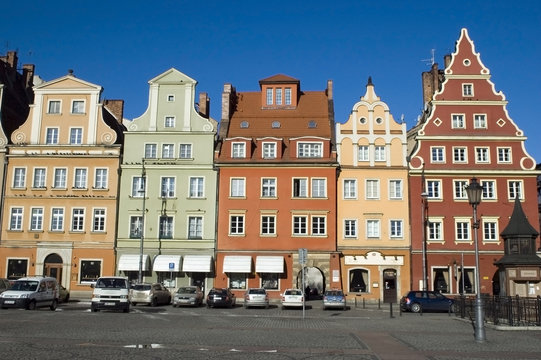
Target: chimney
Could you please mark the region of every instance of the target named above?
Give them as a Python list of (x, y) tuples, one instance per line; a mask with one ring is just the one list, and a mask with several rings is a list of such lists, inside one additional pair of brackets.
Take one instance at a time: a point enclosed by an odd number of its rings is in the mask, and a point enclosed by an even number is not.
[(224, 120), (229, 120), (233, 109), (232, 110), (233, 104), (233, 98), (235, 91), (234, 87), (230, 84), (226, 84), (225, 83), (224, 88), (222, 95), (222, 114), (221, 119)]
[(333, 98), (333, 84), (332, 80), (328, 80), (327, 83), (327, 85), (326, 94), (329, 100), (332, 100)]
[(31, 88), (33, 85), (33, 80), (35, 68), (35, 64), (24, 64), (23, 67), (23, 78), (24, 84), (23, 84), (25, 88)]
[(203, 92), (199, 94), (199, 114), (205, 118), (209, 118), (210, 106), (210, 97), (209, 99), (207, 92)]
[(124, 100), (104, 100), (104, 105), (107, 109), (116, 119), (119, 124), (122, 124), (123, 116), (123, 112)]
[(432, 99), (433, 94), (439, 89), (439, 75), (438, 64), (434, 63), (429, 71), (422, 73), (422, 80), (423, 102), (424, 104), (428, 102)]
[(444, 69), (448, 67), (451, 62), (451, 56), (452, 55), (448, 54), (444, 56)]
[(11, 68), (15, 70), (17, 69), (17, 65), (18, 59), (16, 51), (8, 51), (7, 54), (7, 62)]

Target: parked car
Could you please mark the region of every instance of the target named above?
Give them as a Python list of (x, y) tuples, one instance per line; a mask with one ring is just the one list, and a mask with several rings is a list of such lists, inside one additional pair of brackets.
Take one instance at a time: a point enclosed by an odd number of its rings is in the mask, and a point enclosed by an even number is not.
[(158, 283), (149, 284), (147, 283), (142, 284), (135, 284), (130, 290), (130, 301), (133, 306), (135, 306), (138, 304), (145, 304), (155, 306), (162, 304), (171, 304), (171, 294), (162, 284)]
[(185, 287), (180, 287), (175, 293), (173, 299), (173, 307), (184, 305), (199, 306), (203, 303), (203, 299), (204, 295), (199, 286), (187, 286)]
[(418, 290), (408, 292), (400, 301), (401, 311), (410, 311), (416, 313), (427, 311), (449, 311), (452, 307), (454, 300), (449, 298), (438, 292), (434, 291), (422, 291)]
[(232, 307), (236, 305), (236, 299), (234, 294), (227, 288), (212, 288), (209, 292), (206, 299), (207, 307), (219, 307), (217, 306), (226, 307)]
[(244, 308), (253, 307), (262, 307), (269, 308), (269, 297), (266, 289), (262, 288), (249, 288), (244, 295)]
[(59, 285), (59, 301), (65, 303), (66, 303), (69, 301), (70, 295), (69, 291), (63, 286), (61, 285)]
[(323, 296), (323, 306), (324, 310), (331, 308), (339, 308), (346, 311), (346, 297), (341, 289), (329, 289), (331, 290), (326, 290)]
[(0, 307), (4, 308), (13, 307), (24, 308), (28, 310), (33, 310), (39, 307), (49, 307), (52, 311), (56, 310), (59, 297), (59, 290), (56, 278), (48, 277), (27, 277), (21, 278), (14, 282), (10, 289), (5, 291), (0, 294)]
[(9, 280), (4, 278), (0, 278), (0, 293), (1, 293), (7, 290), (11, 287), (11, 284)]
[(94, 286), (92, 284), (93, 290), (91, 302), (91, 312), (97, 312), (101, 310), (121, 310), (125, 313), (129, 313), (129, 283), (127, 278), (112, 276), (98, 278)]
[(303, 291), (299, 289), (286, 289), (282, 295), (281, 293), (281, 303), (282, 309), (286, 308), (287, 307), (302, 307), (304, 302), (304, 298)]

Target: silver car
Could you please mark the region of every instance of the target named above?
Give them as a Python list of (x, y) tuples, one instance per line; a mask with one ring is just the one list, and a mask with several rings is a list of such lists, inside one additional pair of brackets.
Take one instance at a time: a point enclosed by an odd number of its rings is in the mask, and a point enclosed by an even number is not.
[(152, 284), (138, 284), (134, 285), (130, 290), (130, 301), (133, 306), (141, 303), (148, 304), (152, 306), (156, 306), (160, 304), (171, 304), (171, 294), (162, 284), (158, 283)]
[(287, 307), (302, 307), (304, 302), (304, 298), (303, 291), (299, 289), (286, 289), (282, 295), (281, 296), (281, 303), (282, 309), (286, 308)]
[(188, 286), (184, 287), (180, 287), (174, 295), (173, 300), (173, 307), (185, 305), (198, 306), (202, 305), (204, 296), (199, 286)]
[(262, 288), (250, 288), (245, 292), (244, 297), (244, 307), (246, 308), (254, 306), (269, 308), (269, 297), (266, 289)]

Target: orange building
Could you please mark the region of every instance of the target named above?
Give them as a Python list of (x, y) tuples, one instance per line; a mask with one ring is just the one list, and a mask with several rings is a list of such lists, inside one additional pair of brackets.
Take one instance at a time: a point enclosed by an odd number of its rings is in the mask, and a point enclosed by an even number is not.
[(55, 80), (34, 86), (35, 97), (26, 121), (10, 136), (13, 143), (7, 146), (7, 162), (0, 249), (0, 276), (14, 279), (29, 275), (45, 275), (54, 277), (74, 294), (89, 292), (91, 283), (100, 275), (114, 275), (115, 265), (114, 248), (115, 244), (119, 162), (121, 154), (123, 101), (100, 101), (101, 87), (76, 78), (71, 73)]
[(339, 257), (336, 251), (336, 190), (337, 164), (334, 137), (332, 84), (329, 80), (326, 91), (301, 91), (299, 80), (283, 75), (277, 75), (260, 81), (260, 92), (238, 92), (229, 84), (225, 84), (222, 99), (222, 116), (214, 161), (219, 169), (219, 197), (215, 286), (230, 287), (239, 296), (249, 287), (265, 287), (272, 298), (278, 298), (283, 289), (302, 286), (302, 267), (299, 261), (299, 249), (306, 249), (305, 284), (318, 293), (329, 287), (341, 287)]

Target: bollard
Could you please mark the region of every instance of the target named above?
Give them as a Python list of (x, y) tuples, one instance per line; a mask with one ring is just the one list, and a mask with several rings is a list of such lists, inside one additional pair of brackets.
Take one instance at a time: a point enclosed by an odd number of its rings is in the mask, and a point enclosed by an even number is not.
[(365, 304), (365, 300), (363, 297), (363, 309), (365, 309), (366, 308)]
[(381, 299), (378, 299), (378, 310), (381, 310)]
[(390, 308), (390, 318), (394, 318), (393, 313), (393, 303), (391, 302), (389, 302)]

